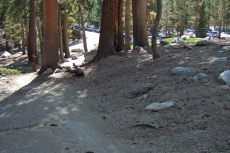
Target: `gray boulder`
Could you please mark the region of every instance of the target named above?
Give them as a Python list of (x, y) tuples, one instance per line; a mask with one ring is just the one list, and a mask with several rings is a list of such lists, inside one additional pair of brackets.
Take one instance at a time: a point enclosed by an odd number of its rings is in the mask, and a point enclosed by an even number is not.
[(226, 57), (218, 57), (220, 58), (215, 58), (210, 61), (210, 63), (219, 62), (223, 61), (227, 61), (228, 58)]
[(225, 70), (227, 71), (222, 72), (219, 76), (217, 81), (222, 85), (230, 85), (230, 70)]
[(207, 75), (202, 73), (199, 74), (191, 78), (195, 81), (200, 81), (206, 78)]
[(190, 73), (190, 69), (182, 67), (174, 67), (174, 68), (170, 70), (169, 74), (174, 75), (178, 75)]
[(199, 42), (198, 40), (195, 46), (207, 46), (213, 44), (213, 41), (209, 40), (200, 40)]
[(88, 62), (94, 59), (94, 58), (97, 54), (97, 50), (93, 50), (84, 54), (85, 59), (84, 62)]
[(145, 107), (146, 110), (149, 110), (156, 111), (168, 108), (173, 106), (174, 104), (174, 102), (170, 101), (166, 101), (168, 102), (158, 103), (153, 103)]
[(226, 47), (222, 47), (219, 51), (219, 52), (223, 52), (230, 51), (230, 46), (224, 46)]

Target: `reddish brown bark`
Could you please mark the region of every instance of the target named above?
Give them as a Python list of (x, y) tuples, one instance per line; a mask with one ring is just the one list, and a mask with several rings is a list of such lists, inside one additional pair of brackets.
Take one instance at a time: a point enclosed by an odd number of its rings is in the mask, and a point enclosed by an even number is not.
[(124, 45), (125, 51), (126, 51), (130, 49), (130, 19), (131, 5), (130, 0), (126, 0), (125, 9), (125, 47)]
[(113, 2), (110, 1), (112, 0), (103, 0), (102, 16), (101, 23), (101, 28), (100, 33), (99, 44), (97, 54), (95, 59), (93, 60), (98, 61), (102, 58), (104, 58), (114, 54), (116, 54), (115, 47), (114, 48), (115, 38), (115, 33), (116, 29), (118, 26), (118, 17), (117, 19), (118, 13), (118, 5), (120, 0), (113, 0)]
[(132, 4), (133, 18), (133, 32), (134, 42), (134, 46), (139, 46), (143, 47), (148, 45), (147, 36), (147, 13), (146, 15), (147, 9), (147, 0), (132, 0)]
[(43, 44), (42, 63), (41, 68), (39, 72), (39, 74), (41, 74), (49, 68), (50, 68), (54, 71), (58, 66), (59, 55), (58, 54), (58, 30), (58, 21), (57, 4), (57, 0), (44, 0), (43, 4), (44, 10), (43, 33), (44, 37), (43, 38)]
[[(37, 58), (37, 50), (36, 37), (37, 39), (36, 34), (36, 0), (30, 0), (30, 10), (29, 25), (28, 42), (28, 58), (29, 62), (33, 62), (33, 60), (32, 56), (35, 55)], [(38, 62), (38, 57), (37, 59), (37, 64)]]

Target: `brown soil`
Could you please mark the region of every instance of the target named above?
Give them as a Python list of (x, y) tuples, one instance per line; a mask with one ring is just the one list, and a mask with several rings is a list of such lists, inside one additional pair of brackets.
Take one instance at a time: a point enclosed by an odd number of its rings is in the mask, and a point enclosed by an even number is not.
[[(207, 46), (196, 46), (191, 50), (182, 47), (166, 49), (162, 47), (158, 49), (161, 57), (152, 61), (151, 56), (150, 49), (144, 49), (129, 51), (127, 55), (117, 56), (112, 56), (102, 60), (88, 67), (84, 67), (86, 75), (83, 77), (77, 77), (63, 70), (50, 76), (44, 76), (40, 77), (40, 83), (30, 84), (32, 92), (30, 93), (26, 89), (24, 92), (34, 95), (43, 94), (40, 90), (47, 90), (51, 93), (57, 89), (64, 94), (56, 95), (75, 107), (75, 102), (81, 100), (77, 107), (83, 109), (85, 113), (83, 118), (87, 124), (93, 125), (94, 129), (112, 139), (120, 139), (122, 143), (126, 142), (131, 152), (157, 153), (193, 153), (230, 152), (230, 85), (219, 85), (217, 82), (218, 75), (225, 70), (229, 70), (230, 61), (210, 63), (210, 60), (217, 57), (230, 57), (230, 52), (221, 53), (217, 51), (223, 46), (230, 45), (229, 41), (217, 40), (213, 45)], [(2, 100), (0, 104), (1, 108), (10, 102), (3, 99), (9, 96), (17, 96), (16, 92), (24, 86), (28, 87), (28, 83), (34, 79), (39, 80), (35, 74), (31, 74), (31, 66), (26, 64), (26, 56), (15, 56), (8, 58), (0, 58), (1, 67), (18, 68), (26, 74), (18, 76), (6, 76), (9, 80), (0, 80), (2, 84), (0, 88)], [(146, 111), (145, 106), (155, 102), (164, 102), (167, 101), (175, 101), (175, 106), (163, 110), (155, 111)], [(177, 76), (168, 74), (172, 68), (177, 66), (188, 67), (192, 73)], [(208, 74), (203, 81), (194, 81), (190, 78), (200, 73)], [(69, 117), (72, 112), (69, 110)], [(37, 116), (42, 115), (37, 112)]]

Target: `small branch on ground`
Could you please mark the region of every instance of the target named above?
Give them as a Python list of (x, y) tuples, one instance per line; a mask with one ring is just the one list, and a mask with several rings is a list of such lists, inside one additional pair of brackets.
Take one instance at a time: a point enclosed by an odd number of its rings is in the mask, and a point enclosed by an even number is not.
[(84, 76), (85, 74), (83, 70), (84, 69), (79, 68), (78, 65), (77, 66), (74, 62), (73, 65), (74, 68), (69, 67), (65, 67), (67, 70), (69, 72), (76, 76)]
[(130, 127), (146, 127), (156, 129), (158, 127), (153, 126), (155, 125), (147, 124), (137, 124)]

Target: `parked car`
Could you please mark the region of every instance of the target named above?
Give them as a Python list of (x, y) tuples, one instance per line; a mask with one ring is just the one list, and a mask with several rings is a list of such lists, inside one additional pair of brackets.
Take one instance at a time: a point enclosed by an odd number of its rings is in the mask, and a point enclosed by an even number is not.
[(212, 37), (218, 38), (219, 36), (219, 31), (213, 31), (212, 33)]

